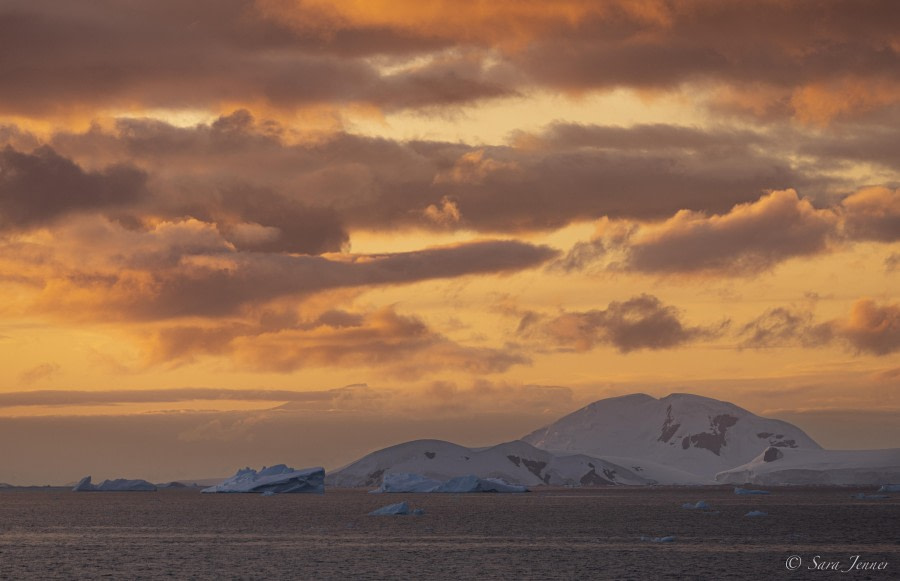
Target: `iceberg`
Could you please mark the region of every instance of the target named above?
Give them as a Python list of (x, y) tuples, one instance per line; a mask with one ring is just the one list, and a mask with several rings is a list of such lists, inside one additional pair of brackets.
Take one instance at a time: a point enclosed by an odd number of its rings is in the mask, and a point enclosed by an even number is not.
[(737, 487), (734, 490), (734, 494), (739, 495), (769, 495), (770, 493), (769, 491), (748, 489)]
[(444, 481), (434, 480), (418, 474), (406, 473), (389, 473), (384, 475), (381, 487), (371, 492), (378, 493), (459, 493), (492, 492), (507, 493), (520, 493), (529, 491), (526, 486), (510, 484), (499, 478), (482, 478), (472, 475), (460, 476)]
[(705, 501), (701, 500), (696, 503), (686, 503), (682, 505), (682, 509), (695, 510), (709, 510), (710, 506)]
[(900, 484), (884, 484), (879, 488), (877, 492), (900, 492)]
[(105, 480), (98, 485), (92, 484), (91, 476), (86, 476), (79, 481), (72, 489), (72, 491), (79, 492), (149, 492), (156, 491), (157, 487), (151, 483), (145, 480), (137, 479), (132, 480), (126, 479)]
[(758, 517), (767, 516), (767, 513), (762, 511), (757, 510), (753, 510), (745, 514), (745, 517)]
[(296, 470), (283, 464), (268, 467), (263, 467), (259, 472), (250, 468), (239, 469), (235, 475), (219, 484), (202, 490), (203, 493), (316, 493), (320, 494), (324, 493), (324, 468), (316, 467)]

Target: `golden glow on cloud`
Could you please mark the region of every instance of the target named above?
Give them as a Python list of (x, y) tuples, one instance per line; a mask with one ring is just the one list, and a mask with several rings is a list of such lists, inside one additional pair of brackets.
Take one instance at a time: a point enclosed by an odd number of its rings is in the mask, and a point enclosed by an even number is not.
[[(886, 2), (815, 5), (769, 1), (725, 4), (708, 2), (265, 0), (203, 12), (188, 3), (138, 2), (142, 11), (51, 3), (21, 3), (30, 17), (20, 30), (1, 30), (20, 59), (0, 92), (0, 414), (10, 419), (139, 417), (149, 422), (203, 416), (179, 433), (192, 442), (235, 441), (294, 412), (377, 423), (426, 411), (440, 422), (485, 413), (512, 439), (526, 423), (563, 413), (598, 398), (632, 392), (693, 391), (763, 411), (809, 414), (842, 408), (896, 413), (900, 336), (900, 174), (896, 148), (900, 115), (900, 41)], [(201, 389), (233, 390), (228, 395), (156, 392)], [(859, 415), (860, 441), (876, 439)], [(242, 390), (283, 390), (282, 394), (236, 393)], [(102, 402), (83, 395), (102, 390)]]

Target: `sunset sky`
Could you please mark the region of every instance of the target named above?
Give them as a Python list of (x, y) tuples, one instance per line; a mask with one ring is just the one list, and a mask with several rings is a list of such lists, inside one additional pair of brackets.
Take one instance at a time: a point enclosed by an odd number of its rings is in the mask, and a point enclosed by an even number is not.
[(0, 4), (0, 483), (64, 483), (85, 476), (166, 479), (228, 475), (240, 466), (276, 463), (334, 468), (376, 448), (423, 436), (480, 446), (516, 438), (594, 400), (627, 393), (689, 392), (730, 401), (756, 413), (792, 421), (828, 448), (900, 447), (900, 4), (892, 0), (787, 1), (277, 0), (3, 0)]

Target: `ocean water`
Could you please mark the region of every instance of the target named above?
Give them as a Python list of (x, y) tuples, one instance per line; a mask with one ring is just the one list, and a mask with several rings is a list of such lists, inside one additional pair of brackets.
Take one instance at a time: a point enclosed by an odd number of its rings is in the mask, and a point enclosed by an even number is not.
[[(164, 490), (154, 493), (76, 493), (58, 489), (0, 491), (0, 578), (11, 579), (601, 579), (900, 579), (900, 494), (886, 500), (854, 500), (847, 489), (776, 490), (771, 496), (737, 496), (729, 489), (661, 488), (615, 488), (586, 490), (550, 490), (521, 494), (402, 494), (380, 495), (330, 489), (325, 495), (204, 495), (194, 490)], [(373, 509), (402, 500), (427, 512), (421, 516), (367, 516)], [(684, 510), (682, 503), (707, 500), (713, 512)], [(854, 563), (885, 564), (880, 570), (846, 570)], [(674, 536), (672, 543), (654, 543), (640, 538)], [(763, 517), (744, 517), (751, 509), (769, 513)]]

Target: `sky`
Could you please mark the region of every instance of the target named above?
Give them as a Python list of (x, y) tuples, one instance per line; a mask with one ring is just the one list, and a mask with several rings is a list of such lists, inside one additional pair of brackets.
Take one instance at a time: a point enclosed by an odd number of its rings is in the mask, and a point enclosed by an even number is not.
[(333, 469), (375, 449), (413, 438), (440, 438), (475, 447), (515, 439), (593, 401), (621, 394), (690, 392), (732, 402), (756, 413), (793, 422), (826, 447), (850, 449), (900, 447), (900, 30), (900, 5), (892, 0), (718, 2), (711, 0), (453, 0), (130, 0), (2, 0), (0, 9), (0, 483), (66, 483), (87, 475), (162, 480), (224, 476), (243, 466), (279, 463)]

